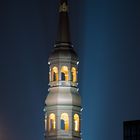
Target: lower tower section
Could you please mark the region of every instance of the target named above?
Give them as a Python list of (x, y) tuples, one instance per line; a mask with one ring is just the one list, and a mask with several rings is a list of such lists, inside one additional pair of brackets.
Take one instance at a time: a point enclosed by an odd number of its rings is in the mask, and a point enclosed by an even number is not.
[(77, 89), (73, 87), (52, 87), (54, 88), (50, 88), (50, 92), (47, 97), (46, 99), (45, 116), (45, 140), (81, 140), (81, 132), (80, 128), (81, 120), (81, 105), (80, 107), (81, 102), (79, 94), (77, 91)]

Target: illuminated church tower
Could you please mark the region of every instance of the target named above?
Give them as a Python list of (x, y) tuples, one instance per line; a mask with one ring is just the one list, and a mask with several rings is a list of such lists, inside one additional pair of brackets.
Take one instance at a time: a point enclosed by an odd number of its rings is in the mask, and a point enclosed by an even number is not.
[(60, 0), (59, 13), (59, 19), (58, 34), (57, 39), (52, 52), (49, 58), (48, 62), (50, 71), (49, 74), (49, 93), (46, 99), (45, 104), (45, 140), (81, 140), (81, 132), (80, 128), (81, 124), (81, 100), (80, 96), (78, 92), (78, 80), (77, 82), (78, 65), (79, 61), (76, 53), (74, 50), (70, 40), (69, 22), (68, 13), (68, 7), (67, 0)]

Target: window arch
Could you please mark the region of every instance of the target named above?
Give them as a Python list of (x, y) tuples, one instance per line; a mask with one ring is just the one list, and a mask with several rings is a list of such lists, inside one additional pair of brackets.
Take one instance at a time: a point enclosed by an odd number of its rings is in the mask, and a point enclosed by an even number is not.
[(76, 68), (74, 67), (72, 67), (71, 72), (72, 75), (70, 76), (73, 78), (71, 78), (73, 82), (76, 82), (77, 81), (77, 77)]
[(63, 130), (67, 130), (65, 131), (69, 130), (69, 117), (67, 113), (62, 113), (61, 116), (61, 129)]
[(76, 114), (74, 116), (74, 129), (75, 131), (79, 131), (80, 125), (80, 121), (79, 116), (80, 115)]
[(58, 81), (58, 68), (57, 67), (53, 67), (52, 70), (52, 81)]
[(49, 116), (49, 128), (50, 132), (51, 130), (55, 130), (56, 126), (56, 117), (54, 113), (51, 113)]
[(69, 80), (68, 67), (66, 66), (62, 66), (61, 71), (61, 80), (64, 81), (68, 81)]

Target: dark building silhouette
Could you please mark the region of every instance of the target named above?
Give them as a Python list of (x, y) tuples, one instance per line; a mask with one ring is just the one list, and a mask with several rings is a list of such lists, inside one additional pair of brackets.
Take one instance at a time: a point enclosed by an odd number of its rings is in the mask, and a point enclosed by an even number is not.
[(133, 121), (125, 121), (123, 125), (124, 133), (123, 138), (124, 136), (124, 140), (140, 140), (140, 120), (135, 120)]

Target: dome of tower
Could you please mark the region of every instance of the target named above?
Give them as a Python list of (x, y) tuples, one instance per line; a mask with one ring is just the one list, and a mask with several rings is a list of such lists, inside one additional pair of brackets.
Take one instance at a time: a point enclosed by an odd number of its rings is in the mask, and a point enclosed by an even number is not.
[(51, 87), (50, 92), (47, 97), (45, 102), (47, 106), (58, 105), (70, 105), (81, 106), (81, 98), (79, 94), (75, 88), (71, 88), (65, 87), (62, 88), (61, 86), (61, 88), (57, 87), (53, 88), (52, 89)]
[(67, 47), (69, 46), (60, 45), (62, 46), (56, 47), (54, 48), (52, 53), (51, 54), (49, 58), (49, 62), (50, 61), (58, 59), (71, 60), (78, 61), (78, 56), (72, 47)]

